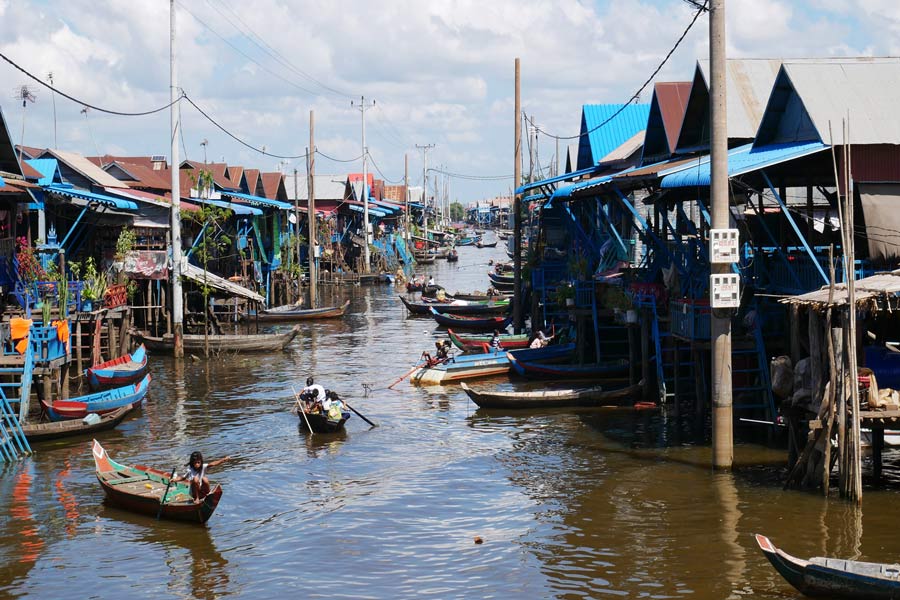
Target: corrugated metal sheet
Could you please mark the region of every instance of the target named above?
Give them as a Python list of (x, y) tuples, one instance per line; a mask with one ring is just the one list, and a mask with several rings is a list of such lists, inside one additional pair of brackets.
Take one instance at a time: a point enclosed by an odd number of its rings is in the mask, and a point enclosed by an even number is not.
[[(58, 171), (58, 163), (56, 158), (44, 158), (40, 159), (32, 159), (24, 161), (35, 170), (40, 173), (41, 177), (37, 180), (39, 185), (50, 185), (56, 180), (61, 180), (61, 177), (57, 177)], [(120, 184), (115, 187), (121, 187)]]
[(274, 208), (280, 210), (293, 210), (293, 205), (269, 198), (235, 192), (222, 192), (222, 196), (229, 197), (240, 200), (244, 203), (254, 206), (260, 206), (268, 208)]
[[(782, 59), (727, 59), (726, 64), (726, 102), (728, 137), (753, 139), (755, 135), (765, 110), (772, 87), (782, 63)], [(709, 81), (709, 60), (698, 60), (697, 66), (708, 89)]]
[(625, 160), (633, 155), (642, 148), (644, 142), (646, 130), (641, 130), (635, 134), (601, 159), (599, 163), (608, 163)]
[(691, 82), (662, 82), (655, 84), (645, 139), (642, 160), (643, 164), (666, 158), (673, 152), (677, 143), (691, 87)]
[[(729, 151), (728, 162), (729, 177), (733, 177), (798, 158), (827, 149), (829, 146), (820, 142), (798, 142), (800, 143), (778, 144), (753, 148), (751, 144), (744, 145)], [(698, 165), (664, 176), (661, 181), (661, 188), (671, 188), (709, 186), (710, 182), (710, 165), (708, 156)]]
[(83, 200), (91, 203), (95, 202), (101, 205), (121, 210), (138, 210), (137, 205), (132, 201), (78, 189), (58, 185), (52, 185), (42, 186), (45, 191), (60, 195)]
[[(334, 175), (318, 174), (314, 176), (315, 188), (315, 195), (317, 200), (329, 200), (340, 201), (344, 199), (346, 188), (347, 175)], [(308, 191), (307, 176), (298, 174), (297, 190), (296, 194), (300, 200), (308, 201)], [(289, 198), (292, 202), (295, 198), (293, 179), (290, 177), (286, 184)], [(421, 195), (421, 187), (419, 191), (419, 198)], [(414, 189), (410, 187), (411, 192)]]
[[(851, 162), (853, 181), (861, 183), (873, 183), (900, 182), (900, 146), (889, 144), (880, 144), (876, 145), (854, 145), (851, 150)], [(839, 172), (843, 172), (843, 149), (838, 145), (837, 150), (838, 167)]]
[[(875, 296), (895, 296), (900, 294), (900, 270), (895, 270), (888, 274), (878, 274), (855, 281), (856, 299), (858, 304)], [(800, 304), (818, 304), (824, 306), (839, 306), (848, 304), (848, 292), (846, 283), (836, 283), (834, 287), (833, 301), (828, 301), (831, 294), (830, 286), (825, 286), (819, 290), (781, 300), (783, 303)]]
[(784, 62), (784, 71), (800, 98), (823, 141), (828, 142), (828, 125), (830, 120), (836, 136), (840, 138), (841, 120), (847, 118), (849, 110), (850, 128), (850, 142), (856, 144), (900, 144), (900, 120), (897, 112), (900, 105), (900, 59)]
[(125, 183), (116, 179), (82, 156), (75, 153), (51, 149), (47, 151), (54, 157), (67, 165), (72, 169), (101, 187), (128, 187)]
[[(650, 104), (632, 104), (624, 106), (620, 104), (604, 104), (600, 105), (583, 105), (582, 118), (579, 142), (577, 170), (596, 165), (600, 160), (639, 132), (646, 129), (650, 108)], [(600, 126), (609, 119), (612, 120)]]

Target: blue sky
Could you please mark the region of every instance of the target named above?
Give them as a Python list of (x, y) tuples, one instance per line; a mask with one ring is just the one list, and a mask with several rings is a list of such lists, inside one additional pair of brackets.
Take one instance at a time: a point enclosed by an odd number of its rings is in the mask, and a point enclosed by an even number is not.
[[(309, 110), (316, 110), (316, 148), (333, 158), (352, 159), (361, 155), (360, 113), (349, 104), (363, 94), (377, 103), (367, 114), (367, 146), (384, 179), (402, 180), (404, 154), (409, 156), (411, 184), (421, 184), (422, 162), (415, 144), (434, 144), (428, 166), (443, 165), (448, 172), (468, 176), (450, 178), (451, 197), (465, 203), (505, 192), (512, 186), (513, 110), (513, 60), (521, 56), (523, 108), (544, 130), (561, 135), (577, 134), (581, 104), (625, 101), (656, 66), (692, 17), (692, 6), (681, 0), (631, 0), (624, 2), (501, 0), (394, 0), (378, 3), (347, 0), (331, 3), (302, 0), (178, 0), (179, 84), (221, 125), (251, 145), (281, 155), (302, 155), (308, 143)], [(43, 0), (39, 2), (0, 0), (0, 52), (42, 77), (52, 70), (57, 87), (88, 103), (123, 111), (147, 110), (168, 102), (168, 3), (164, 0)], [(900, 4), (894, 0), (727, 0), (728, 45), (731, 56), (785, 57), (900, 54)], [(168, 114), (136, 118), (112, 117), (92, 110), (82, 115), (81, 105), (56, 98), (58, 147), (83, 153), (168, 154)], [(230, 139), (188, 106), (183, 107), (182, 157), (203, 160), (202, 140), (207, 139), (208, 158), (265, 170), (305, 168), (303, 162), (262, 156)], [(25, 109), (25, 145), (53, 147), (52, 95), (3, 63), (0, 74), (7, 88), (0, 101), (14, 140), (21, 139), (23, 110), (13, 98), (16, 86), (29, 82), (38, 99)], [(703, 16), (657, 80), (690, 80), (695, 60), (706, 55), (707, 20)], [(361, 170), (361, 162), (335, 163), (319, 158), (318, 173), (342, 173)], [(554, 157), (555, 141), (543, 137), (538, 141), (539, 161), (545, 168)]]

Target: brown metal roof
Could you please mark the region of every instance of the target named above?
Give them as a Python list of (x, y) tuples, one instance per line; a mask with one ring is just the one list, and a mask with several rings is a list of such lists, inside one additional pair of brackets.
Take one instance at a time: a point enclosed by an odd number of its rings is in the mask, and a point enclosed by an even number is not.
[[(279, 187), (283, 188), (283, 175), (279, 172), (272, 172), (270, 173), (262, 173), (261, 177), (264, 195), (267, 199), (278, 200), (279, 198)], [(286, 190), (282, 197), (286, 199)]]
[(252, 195), (258, 195), (257, 190), (259, 179), (260, 171), (257, 169), (251, 169), (247, 168), (249, 169), (244, 169), (244, 176), (247, 183), (248, 193)]
[(698, 162), (695, 156), (690, 158), (681, 158), (654, 164), (632, 170), (619, 174), (613, 176), (614, 179), (625, 179), (649, 177), (656, 176), (659, 172)]
[(37, 179), (45, 177), (39, 172), (28, 164), (27, 162), (23, 161), (21, 164), (22, 173), (24, 177), (28, 178)]
[(657, 83), (654, 89), (664, 124), (667, 139), (670, 151), (674, 150), (677, 143), (692, 83), (693, 82), (665, 82)]

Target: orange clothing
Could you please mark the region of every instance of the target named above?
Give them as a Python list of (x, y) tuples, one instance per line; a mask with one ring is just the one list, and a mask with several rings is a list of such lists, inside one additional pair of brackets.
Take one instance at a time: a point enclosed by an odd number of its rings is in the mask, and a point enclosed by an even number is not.
[(15, 350), (20, 354), (24, 354), (28, 346), (28, 336), (33, 322), (31, 319), (17, 318), (12, 318), (10, 321), (10, 337), (15, 342)]

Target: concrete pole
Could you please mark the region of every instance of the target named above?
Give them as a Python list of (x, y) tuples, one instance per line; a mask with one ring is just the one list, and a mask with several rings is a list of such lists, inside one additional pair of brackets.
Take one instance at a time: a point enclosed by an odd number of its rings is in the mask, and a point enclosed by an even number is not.
[(370, 228), (369, 215), (369, 196), (367, 188), (367, 152), (365, 134), (365, 113), (366, 107), (364, 95), (361, 99), (362, 129), (363, 177), (361, 186), (364, 204), (364, 235), (365, 239), (364, 252), (364, 273), (368, 273), (370, 270), (369, 226)]
[(174, 358), (184, 358), (183, 339), (183, 297), (181, 279), (182, 246), (180, 222), (180, 191), (179, 164), (180, 160), (178, 151), (179, 107), (175, 102), (178, 97), (176, 57), (176, 19), (175, 0), (170, 0), (170, 98), (171, 148), (171, 220), (170, 227), (171, 233), (172, 263), (172, 315), (174, 339)]
[(300, 257), (300, 247), (299, 243), (300, 227), (299, 200), (298, 169), (294, 167), (293, 171), (294, 189), (294, 214), (295, 220), (293, 230), (294, 228), (294, 238), (297, 245), (296, 257), (291, 256), (293, 249), (289, 253), (290, 260), (296, 259), (298, 268), (297, 293), (296, 301), (299, 302), (301, 298), (301, 290), (299, 273)]
[[(711, 131), (710, 149), (711, 179), (710, 187), (713, 228), (724, 229), (729, 227), (728, 162), (726, 104), (726, 60), (724, 0), (711, 0), (709, 11), (710, 63), (710, 109)], [(720, 309), (712, 311), (712, 386), (713, 467), (717, 469), (731, 469), (733, 461), (732, 347), (730, 310), (723, 313)], [(711, 273), (724, 274), (730, 272), (730, 264), (711, 264)]]
[(407, 243), (407, 251), (408, 249), (408, 244), (410, 237), (409, 205), (409, 185), (408, 162), (408, 154), (404, 154), (404, 185), (405, 219), (405, 240)]
[(309, 284), (310, 308), (317, 308), (317, 281), (318, 267), (315, 252), (317, 244), (317, 234), (315, 204), (315, 164), (314, 125), (314, 111), (310, 109), (310, 144), (308, 154), (309, 164), (308, 187), (308, 218), (309, 230), (308, 234), (309, 252)]
[(521, 175), (521, 115), (520, 92), (520, 60), (517, 56), (515, 60), (515, 105), (514, 172), (513, 192), (514, 196), (513, 210), (514, 214), (514, 290), (513, 321), (515, 332), (520, 333), (524, 326), (523, 312), (522, 267), (521, 245), (522, 241), (522, 219), (521, 215), (522, 209), (521, 197), (516, 191), (520, 185)]

